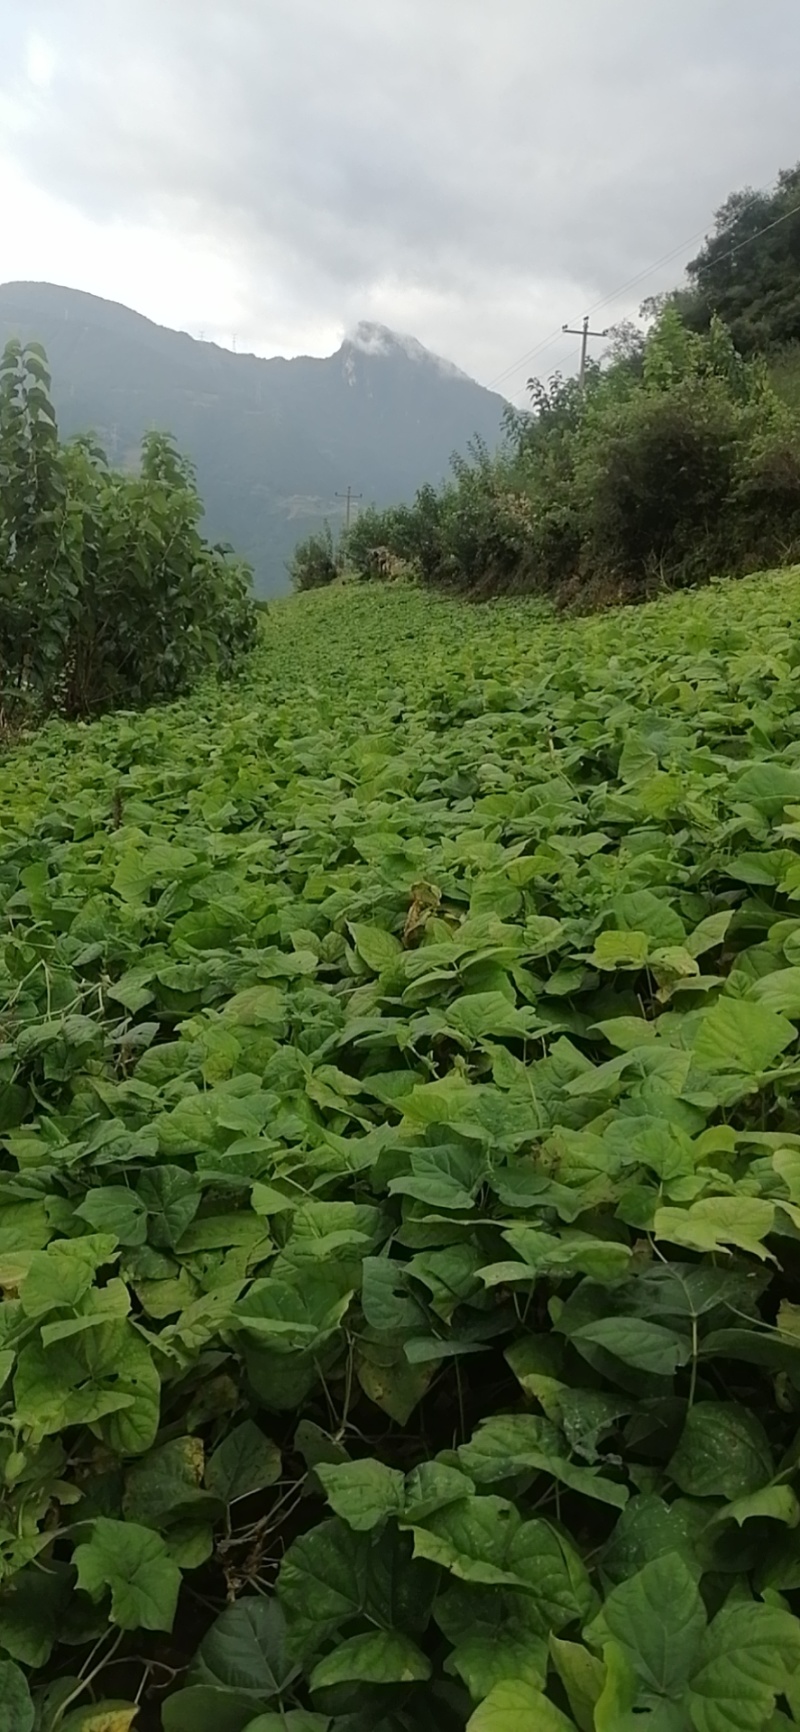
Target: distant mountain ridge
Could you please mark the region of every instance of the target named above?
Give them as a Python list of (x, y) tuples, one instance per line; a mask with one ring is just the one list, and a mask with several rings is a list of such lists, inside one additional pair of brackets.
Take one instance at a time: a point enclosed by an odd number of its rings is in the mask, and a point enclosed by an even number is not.
[(142, 434), (150, 427), (169, 430), (196, 464), (210, 538), (230, 543), (254, 565), (258, 594), (278, 594), (289, 587), (285, 564), (296, 542), (327, 518), (334, 524), (343, 510), (339, 496), (350, 486), (366, 503), (387, 504), (410, 498), (426, 480), (436, 484), (446, 475), (453, 450), (464, 451), (475, 434), (492, 449), (499, 439), (504, 401), (413, 339), (371, 322), (360, 323), (331, 357), (263, 358), (230, 351), (158, 325), (119, 303), (48, 283), (16, 282), (0, 285), (0, 345), (13, 336), (44, 343), (53, 375), (53, 396), (63, 434), (94, 428), (114, 464), (134, 466)]

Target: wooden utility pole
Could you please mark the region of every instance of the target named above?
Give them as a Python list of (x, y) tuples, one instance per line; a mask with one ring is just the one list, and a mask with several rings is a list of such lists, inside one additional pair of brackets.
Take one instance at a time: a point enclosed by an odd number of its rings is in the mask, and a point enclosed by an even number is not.
[(579, 388), (584, 392), (585, 386), (588, 339), (592, 337), (603, 338), (609, 334), (607, 329), (600, 331), (594, 331), (589, 329), (589, 316), (585, 315), (580, 329), (571, 328), (566, 323), (561, 327), (565, 333), (581, 336), (581, 353), (579, 373)]
[(349, 484), (346, 493), (336, 492), (335, 498), (342, 498), (346, 500), (345, 521), (345, 537), (348, 535), (350, 526), (351, 516), (351, 505), (353, 501), (361, 499), (364, 495), (354, 493), (351, 486)]

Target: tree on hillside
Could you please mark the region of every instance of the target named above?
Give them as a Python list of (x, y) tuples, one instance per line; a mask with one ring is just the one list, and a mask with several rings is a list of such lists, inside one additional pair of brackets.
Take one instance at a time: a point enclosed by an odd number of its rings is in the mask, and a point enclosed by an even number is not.
[(743, 353), (768, 350), (800, 339), (800, 165), (781, 172), (772, 191), (762, 192), (747, 188), (731, 194), (716, 214), (714, 230), (687, 268), (689, 287), (673, 297), (686, 322), (696, 330), (706, 330), (715, 314), (728, 325), (737, 348)]

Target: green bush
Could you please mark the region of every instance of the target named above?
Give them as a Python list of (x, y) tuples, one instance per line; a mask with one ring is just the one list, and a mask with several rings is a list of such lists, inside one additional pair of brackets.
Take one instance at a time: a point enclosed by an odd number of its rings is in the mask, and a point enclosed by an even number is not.
[(338, 574), (339, 566), (330, 526), (326, 522), (321, 530), (310, 535), (296, 546), (288, 568), (293, 588), (299, 592), (324, 587), (334, 581)]
[(202, 508), (191, 467), (166, 435), (151, 433), (144, 439), (140, 475), (123, 475), (110, 470), (101, 448), (89, 437), (62, 444), (49, 394), (50, 379), (43, 349), (11, 342), (0, 361), (0, 696), (4, 713), (60, 711), (69, 716), (83, 716), (121, 705), (133, 707), (180, 694), (208, 667), (226, 675), (254, 642), (256, 628), (248, 568), (205, 542), (199, 530)]
[(505, 450), (496, 458), (475, 447), (468, 460), (454, 458), (452, 479), (438, 491), (423, 488), (413, 506), (374, 516), (362, 530), (399, 558), (411, 559), (424, 581), (479, 597), (530, 590), (577, 599), (610, 582), (613, 593), (636, 597), (661, 582), (680, 585), (794, 558), (800, 545), (800, 436), (791, 412), (774, 391), (762, 362), (742, 360), (725, 328), (714, 318), (706, 334), (689, 331), (669, 304), (643, 344), (620, 343), (609, 367), (589, 367), (584, 391), (575, 380), (531, 381), (531, 412), (507, 411)]
[(800, 441), (791, 415), (775, 396), (760, 362), (744, 363), (720, 321), (714, 320), (705, 338), (686, 330), (674, 308), (668, 306), (647, 341), (641, 382), (625, 394), (613, 391), (613, 378), (592, 396), (575, 438), (574, 484), (581, 528), (580, 570), (586, 576), (609, 574), (621, 578), (636, 594), (656, 575), (677, 584), (701, 580), (722, 569), (731, 572), (786, 557), (797, 543), (800, 520)]
[(679, 567), (686, 577), (699, 575), (729, 552), (724, 513), (731, 493), (736, 455), (736, 422), (731, 405), (717, 385), (689, 380), (673, 391), (650, 395), (641, 392), (628, 403), (614, 407), (603, 417), (602, 437), (588, 442), (576, 475), (582, 527), (582, 559), (585, 569), (618, 572), (638, 580), (651, 570)]
[(355, 519), (346, 538), (345, 556), (347, 567), (353, 575), (365, 581), (389, 575), (391, 562), (409, 562), (404, 531), (414, 512), (414, 507), (400, 505), (381, 509), (371, 505), (360, 511)]

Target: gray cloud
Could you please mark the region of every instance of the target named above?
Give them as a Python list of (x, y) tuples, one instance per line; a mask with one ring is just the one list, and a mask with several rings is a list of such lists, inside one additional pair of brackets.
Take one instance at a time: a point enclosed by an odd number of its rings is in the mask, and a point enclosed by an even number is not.
[[(20, 168), (36, 184), (99, 222), (136, 224), (211, 244), (236, 268), (240, 340), (264, 350), (313, 347), (314, 333), (339, 330), (364, 315), (406, 328), (484, 379), (494, 378), (565, 319), (573, 320), (710, 222), (712, 211), (735, 186), (765, 183), (799, 154), (795, 107), (800, 17), (794, 0), (613, 0), (561, 0), (375, 0), (192, 0), (27, 0), (11, 25), (0, 77), (0, 126)], [(680, 275), (681, 257), (610, 303), (603, 319), (611, 319)], [(52, 53), (53, 80), (27, 84), (24, 71), (34, 31)], [(51, 277), (75, 281), (81, 262), (53, 255)], [(543, 371), (570, 347), (563, 340), (540, 354)], [(523, 365), (507, 379), (512, 392), (525, 382)], [(6, 275), (17, 275), (8, 246)]]

